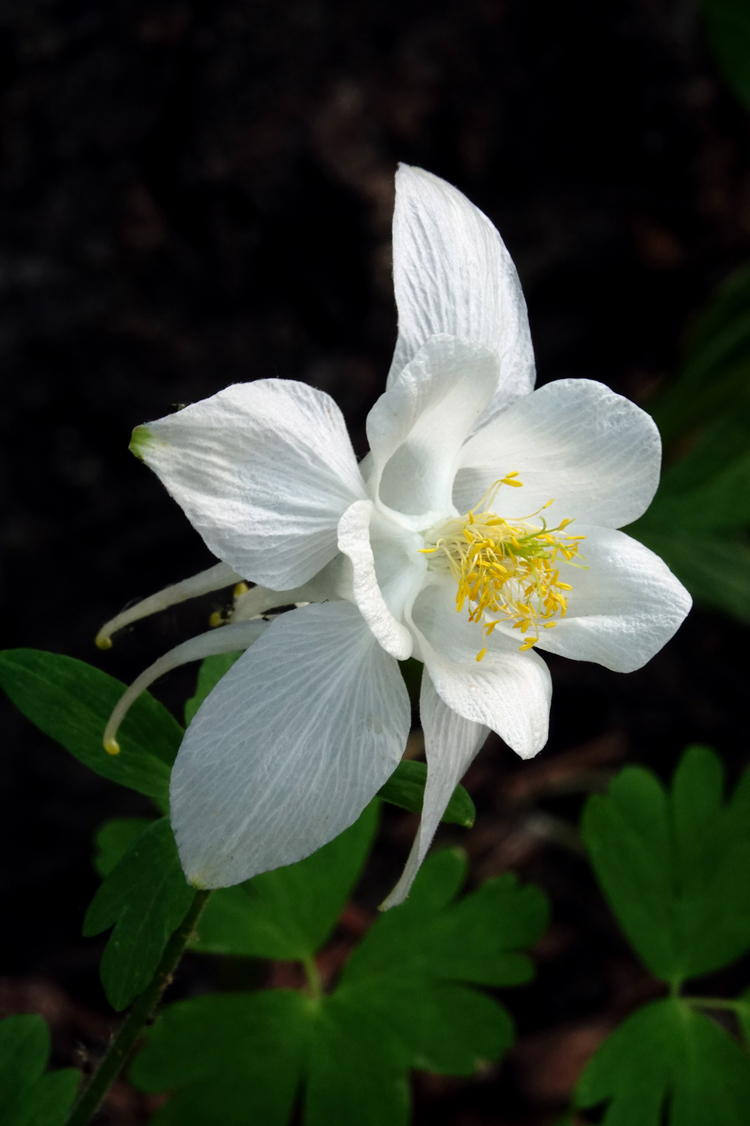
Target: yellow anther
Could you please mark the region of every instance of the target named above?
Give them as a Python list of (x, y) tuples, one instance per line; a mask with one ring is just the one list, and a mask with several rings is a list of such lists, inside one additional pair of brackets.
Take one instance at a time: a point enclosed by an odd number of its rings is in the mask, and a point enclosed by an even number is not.
[(483, 648), (477, 655), (476, 660), (478, 662), (480, 662), (485, 656), (487, 652), (487, 648)]
[(108, 635), (98, 634), (95, 640), (96, 646), (101, 650), (107, 650), (111, 648), (113, 643), (111, 639)]
[(222, 611), (214, 611), (209, 618), (209, 624), (211, 628), (218, 628), (224, 624), (224, 615)]
[(119, 744), (115, 738), (111, 738), (104, 741), (104, 750), (110, 755), (114, 756), (119, 754), (121, 749)]
[[(510, 521), (489, 510), (501, 485), (522, 486), (515, 471), (495, 483), (475, 507), (463, 516), (447, 522), (427, 538), (431, 541), (422, 551), (432, 557), (429, 562), (430, 570), (449, 570), (457, 584), (456, 609), (460, 613), (468, 601), (468, 620), (481, 624), (485, 637), (489, 638), (498, 623), (504, 622), (525, 635), (521, 650), (529, 650), (539, 639), (539, 627), (553, 628), (556, 622), (548, 620), (554, 616), (564, 617), (567, 609), (566, 592), (573, 588), (560, 580), (557, 564), (561, 558), (567, 562), (581, 558), (578, 552), (583, 536), (573, 536), (564, 531), (573, 521), (566, 518), (555, 528), (548, 528), (542, 517), (541, 525), (530, 522), (553, 501), (529, 516)], [(482, 649), (476, 658), (479, 662), (488, 650)]]
[(235, 599), (240, 597), (248, 592), (249, 588), (247, 584), (243, 580), (235, 585), (233, 592), (233, 595)]

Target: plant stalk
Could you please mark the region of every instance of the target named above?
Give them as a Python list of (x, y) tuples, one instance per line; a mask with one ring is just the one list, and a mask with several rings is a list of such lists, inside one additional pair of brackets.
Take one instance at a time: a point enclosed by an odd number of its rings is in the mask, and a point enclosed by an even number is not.
[(211, 892), (198, 890), (183, 921), (170, 938), (153, 978), (145, 990), (138, 996), (119, 1031), (112, 1041), (103, 1059), (71, 1111), (65, 1126), (86, 1126), (98, 1109), (109, 1088), (129, 1058), (142, 1031), (158, 1004), (178, 965)]

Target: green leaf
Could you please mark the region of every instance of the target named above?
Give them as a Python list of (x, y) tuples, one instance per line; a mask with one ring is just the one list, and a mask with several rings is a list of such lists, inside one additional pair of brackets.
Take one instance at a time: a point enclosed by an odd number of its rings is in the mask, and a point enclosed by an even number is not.
[(168, 1088), (177, 1093), (151, 1120), (152, 1126), (215, 1126), (219, 1110), (222, 1126), (244, 1126), (253, 1121), (268, 1126), (286, 1126), (300, 1081), (315, 1008), (308, 998), (297, 992), (283, 990), (251, 994), (215, 994), (172, 1005), (159, 1017), (149, 1032), (146, 1049), (136, 1057), (129, 1076), (138, 1089), (154, 1093)]
[(590, 1107), (611, 1099), (602, 1126), (661, 1126), (666, 1109), (670, 1126), (746, 1126), (750, 1096), (750, 1061), (733, 1039), (719, 1026), (681, 1001), (669, 999), (650, 1004), (630, 1016), (604, 1043), (589, 1063), (576, 1088), (574, 1100), (577, 1107)]
[(511, 874), (487, 882), (477, 891), (461, 899), (455, 898), (466, 871), (465, 857), (457, 850), (445, 850), (433, 856), (423, 865), (407, 903), (380, 916), (348, 961), (341, 978), (338, 996), (355, 1002), (377, 1017), (401, 1039), (413, 1066), (451, 1074), (471, 1074), (485, 1061), (498, 1059), (513, 1041), (512, 1021), (503, 1007), (466, 985), (470, 983), (498, 986), (527, 982), (534, 972), (530, 960), (518, 950), (536, 941), (547, 927), (548, 907), (543, 892), (532, 886), (521, 888)]
[(38, 1015), (19, 1015), (0, 1021), (0, 1126), (62, 1126), (75, 1097), (80, 1075), (76, 1069), (64, 1069), (45, 1074), (50, 1052), (50, 1036), (46, 1023)]
[(703, 9), (708, 27), (709, 37), (725, 77), (733, 88), (736, 96), (750, 110), (750, 9), (745, 0), (703, 0)]
[[(299, 1087), (303, 1087), (304, 1126), (406, 1126), (409, 1120), (408, 1068), (425, 1067), (452, 1074), (470, 1074), (484, 1061), (497, 1059), (512, 1041), (512, 1026), (507, 1012), (492, 999), (465, 984), (469, 981), (495, 984), (527, 979), (530, 967), (518, 947), (536, 939), (546, 925), (547, 909), (543, 894), (505, 877), (462, 899), (455, 898), (465, 874), (465, 859), (454, 850), (430, 857), (419, 873), (408, 903), (380, 917), (348, 962), (336, 992), (317, 1001), (298, 994), (275, 993), (216, 995), (176, 1004), (157, 1020), (130, 1074), (136, 1085), (150, 1092), (171, 1091), (171, 1099), (154, 1120), (154, 1126), (208, 1126), (215, 1121), (216, 1107), (222, 1107), (222, 1123), (238, 1124), (255, 1121), (274, 1126), (284, 1123)], [(243, 1095), (237, 1073), (248, 1073)], [(231, 1110), (224, 1112), (228, 1090)]]
[(190, 724), (201, 704), (220, 680), (242, 654), (242, 652), (237, 652), (208, 657), (203, 660), (199, 669), (195, 695), (185, 703), (185, 722), (186, 726)]
[(262, 874), (239, 886), (215, 891), (201, 916), (192, 948), (203, 952), (242, 955), (278, 959), (304, 959), (310, 957), (324, 944), (336, 923), (368, 856), (378, 821), (378, 801), (368, 806), (354, 825), (309, 857), (297, 863)]
[(626, 935), (651, 971), (665, 982), (675, 984), (713, 971), (735, 960), (750, 947), (750, 883), (745, 876), (750, 868), (750, 772), (743, 777), (730, 804), (723, 803), (723, 767), (713, 751), (698, 746), (687, 749), (676, 771), (671, 794), (667, 794), (657, 778), (642, 768), (627, 768), (614, 780), (607, 794), (590, 797), (584, 811), (581, 830), (597, 877)]
[(398, 1126), (407, 1126), (410, 1118), (410, 1099), (408, 1083), (408, 1060), (399, 1042), (386, 1025), (382, 1025), (367, 1011), (362, 1011), (347, 998), (336, 994), (321, 1004), (311, 1041), (309, 1065), (304, 1104), (304, 1126)]
[(0, 683), (14, 704), (48, 736), (58, 742), (83, 763), (99, 774), (151, 797), (163, 808), (167, 806), (170, 769), (182, 737), (182, 730), (166, 709), (147, 693), (140, 696), (128, 713), (118, 733), (121, 750), (116, 756), (105, 753), (102, 743), (104, 727), (115, 705), (125, 690), (125, 685), (87, 664), (69, 657), (29, 649), (0, 651)]
[[(426, 763), (403, 760), (379, 792), (379, 796), (390, 803), (411, 812), (421, 813), (427, 777), (427, 767)], [(457, 824), (470, 829), (474, 824), (476, 813), (473, 801), (463, 786), (457, 785), (441, 820), (446, 823)]]
[(93, 860), (94, 868), (100, 876), (105, 877), (111, 872), (145, 830), (154, 821), (146, 818), (117, 818), (104, 823), (97, 831), (94, 838), (95, 854)]
[(138, 838), (105, 879), (90, 904), (84, 922), (83, 933), (89, 937), (115, 925), (101, 961), (101, 978), (107, 998), (116, 1010), (124, 1009), (146, 987), (153, 976), (169, 938), (185, 916), (195, 894), (184, 878), (171, 829), (167, 818), (152, 823)]

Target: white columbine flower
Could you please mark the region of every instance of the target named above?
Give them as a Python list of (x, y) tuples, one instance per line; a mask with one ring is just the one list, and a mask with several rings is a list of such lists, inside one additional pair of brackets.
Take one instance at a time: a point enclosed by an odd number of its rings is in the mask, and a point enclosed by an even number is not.
[[(404, 874), (387, 904), (399, 903), (407, 893), (454, 788), (492, 728), (524, 759), (536, 754), (546, 742), (551, 690), (549, 671), (538, 649), (628, 672), (644, 665), (674, 633), (690, 608), (690, 596), (657, 556), (617, 529), (641, 516), (654, 495), (660, 470), (660, 438), (649, 415), (596, 381), (565, 379), (534, 390), (534, 365), (525, 305), (515, 269), (495, 227), (460, 192), (427, 172), (404, 166), (398, 172), (392, 248), (400, 330), (386, 390), (367, 417), (370, 454), (358, 465), (340, 411), (327, 394), (299, 382), (268, 379), (237, 385), (135, 431), (132, 449), (154, 470), (221, 563), (119, 616), (100, 633), (100, 645), (120, 626), (166, 605), (244, 579), (258, 585), (237, 598), (232, 623), (180, 646), (139, 678), (114, 715), (105, 736), (113, 753), (116, 726), (129, 703), (155, 676), (186, 659), (247, 648), (200, 708), (186, 734), (171, 777), (171, 818), (187, 879), (201, 888), (231, 885), (309, 854), (350, 826), (400, 761), (410, 726), (410, 704), (397, 662), (413, 655), (424, 663), (420, 707), (429, 770), (421, 826)], [(301, 604), (268, 624), (258, 616), (276, 607)]]

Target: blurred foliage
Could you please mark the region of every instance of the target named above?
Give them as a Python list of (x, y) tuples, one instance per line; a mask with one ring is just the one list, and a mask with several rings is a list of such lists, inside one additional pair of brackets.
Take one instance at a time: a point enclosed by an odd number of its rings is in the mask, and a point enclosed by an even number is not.
[(75, 1096), (80, 1076), (76, 1069), (62, 1069), (46, 1074), (50, 1050), (50, 1035), (45, 1021), (38, 1015), (16, 1015), (0, 1021), (0, 1126), (62, 1126)]
[(657, 494), (646, 514), (627, 531), (661, 556), (698, 601), (718, 608), (744, 621), (750, 621), (750, 366), (750, 267), (743, 267), (720, 290), (699, 321), (690, 340), (682, 370), (663, 394), (650, 405), (665, 444), (665, 468)]
[(689, 747), (678, 765), (669, 793), (649, 770), (628, 767), (615, 778), (606, 795), (591, 796), (583, 812), (582, 832), (597, 878), (622, 929), (647, 968), (670, 987), (670, 997), (647, 1005), (630, 1015), (593, 1056), (577, 1086), (573, 1102), (582, 1109), (609, 1102), (602, 1126), (659, 1126), (668, 1119), (669, 1126), (744, 1126), (750, 1104), (750, 1057), (725, 1029), (698, 1010), (730, 1012), (747, 1040), (750, 1029), (750, 1000), (681, 996), (683, 982), (725, 967), (750, 950), (750, 770), (743, 775), (730, 800), (725, 801), (722, 761), (709, 748)]
[(750, 108), (750, 6), (746, 0), (703, 0), (703, 10), (711, 43), (725, 77), (741, 102)]

